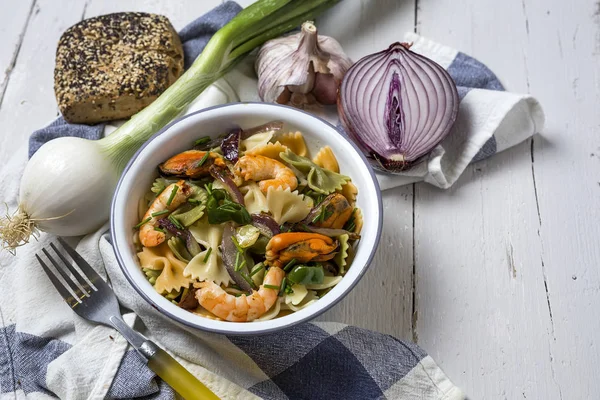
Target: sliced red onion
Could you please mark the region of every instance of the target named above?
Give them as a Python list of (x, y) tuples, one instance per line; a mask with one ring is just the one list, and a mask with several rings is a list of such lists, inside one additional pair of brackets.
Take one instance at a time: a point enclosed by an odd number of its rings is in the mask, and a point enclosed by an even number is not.
[[(235, 232), (232, 222), (229, 222), (224, 224), (224, 228), (221, 246), (221, 250), (223, 262), (229, 274), (234, 281), (240, 288), (242, 290), (248, 293), (252, 293), (252, 288), (248, 282), (244, 278), (239, 271), (235, 271), (235, 264), (238, 251), (232, 239)], [(248, 274), (248, 272), (245, 266), (242, 271)]]
[(242, 131), (241, 135), (242, 139), (246, 139), (256, 134), (264, 133), (270, 131), (277, 131), (283, 128), (283, 121), (271, 121), (262, 125), (247, 129)]
[(251, 216), (253, 221), (253, 225), (260, 230), (261, 234), (269, 238), (280, 233), (280, 229), (278, 224), (273, 218), (266, 214), (252, 214)]
[(227, 171), (221, 167), (214, 164), (210, 166), (209, 171), (212, 177), (220, 181), (224, 184), (225, 188), (231, 197), (232, 197), (233, 201), (242, 205), (245, 205), (244, 198), (238, 188), (233, 181), (229, 176)]
[(225, 159), (229, 160), (233, 163), (237, 162), (239, 155), (239, 150), (242, 130), (238, 128), (231, 131), (223, 140), (221, 144), (221, 150)]
[(200, 251), (200, 246), (193, 237), (188, 229), (181, 229), (176, 226), (170, 219), (166, 218), (162, 218), (157, 220), (158, 226), (166, 230), (173, 235), (183, 240), (186, 244), (186, 248), (190, 253), (193, 256), (197, 255)]
[(386, 50), (364, 57), (352, 66), (345, 75), (342, 82), (338, 99), (338, 110), (343, 126), (353, 139), (374, 162), (374, 165), (387, 171), (394, 172), (409, 168), (417, 160), (428, 153), (449, 133), (458, 113), (459, 101), (456, 86), (452, 78), (440, 65), (425, 57), (409, 50), (410, 45), (403, 43), (394, 43)]

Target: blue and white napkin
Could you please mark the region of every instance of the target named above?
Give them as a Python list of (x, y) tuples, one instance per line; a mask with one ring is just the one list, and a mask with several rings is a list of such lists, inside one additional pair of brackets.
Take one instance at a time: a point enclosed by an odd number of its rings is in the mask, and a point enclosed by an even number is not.
[[(95, 233), (73, 241), (78, 251), (105, 277), (109, 279), (123, 306), (126, 321), (166, 349), (223, 399), (255, 398), (288, 399), (461, 399), (465, 397), (425, 352), (417, 346), (386, 335), (338, 323), (307, 323), (280, 333), (257, 337), (229, 337), (201, 332), (176, 324), (160, 314), (139, 297), (123, 276), (116, 262), (106, 226)], [(150, 371), (116, 331), (90, 323), (76, 316), (63, 301), (39, 268), (32, 255), (54, 238), (44, 233), (39, 239), (19, 249), (17, 257), (0, 253), (0, 398), (126, 399), (175, 399), (173, 391)], [(409, 33), (404, 40), (414, 42), (413, 49), (435, 60), (448, 69), (460, 87), (461, 103), (459, 117), (453, 132), (423, 164), (401, 176), (378, 176), (384, 189), (420, 179), (441, 187), (449, 187), (469, 163), (492, 155), (518, 143), (540, 130), (543, 124), (543, 114), (537, 102), (529, 96), (505, 92), (494, 74), (479, 62), (457, 51)], [(210, 87), (192, 104), (187, 112), (226, 102), (258, 100), (255, 78), (250, 60)], [(192, 23), (180, 33), (187, 56), (186, 65), (199, 54), (211, 35), (241, 10), (237, 3), (227, 2)], [(114, 125), (70, 125), (60, 118), (49, 126), (34, 133), (30, 139), (29, 155), (51, 138), (68, 135), (96, 139), (114, 129)], [(18, 181), (26, 162), (27, 149), (23, 148), (0, 172), (3, 199), (11, 211), (17, 207)], [(324, 115), (335, 124), (336, 115)]]

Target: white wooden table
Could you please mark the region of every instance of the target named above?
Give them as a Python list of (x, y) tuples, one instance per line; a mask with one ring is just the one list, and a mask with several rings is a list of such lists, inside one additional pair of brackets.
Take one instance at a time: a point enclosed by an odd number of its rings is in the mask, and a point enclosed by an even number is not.
[[(318, 21), (322, 32), (337, 37), (353, 60), (402, 39), (404, 31), (414, 31), (477, 57), (495, 71), (509, 90), (532, 93), (540, 99), (547, 115), (547, 126), (541, 136), (470, 167), (451, 190), (443, 191), (421, 183), (384, 193), (385, 223), (382, 241), (374, 265), (351, 295), (321, 318), (383, 331), (407, 340), (413, 340), (429, 352), (452, 379), (474, 399), (600, 399), (600, 76), (600, 3), (593, 0), (345, 0)], [(68, 27), (84, 18), (117, 11), (147, 11), (168, 15), (177, 30), (221, 1), (108, 0), (0, 0), (0, 168), (31, 133), (56, 116), (53, 82), (54, 53), (59, 36)]]

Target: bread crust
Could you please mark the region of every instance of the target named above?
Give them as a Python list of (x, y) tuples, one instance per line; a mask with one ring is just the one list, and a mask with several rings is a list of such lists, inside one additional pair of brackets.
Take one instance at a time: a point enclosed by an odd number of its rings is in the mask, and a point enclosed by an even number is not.
[(154, 14), (128, 12), (104, 15), (85, 20), (67, 29), (60, 39), (57, 49), (54, 76), (54, 88), (59, 109), (65, 119), (72, 123), (84, 123), (88, 124), (111, 120), (126, 118), (136, 113), (151, 103), (174, 82), (183, 72), (183, 49), (179, 37), (166, 17)]

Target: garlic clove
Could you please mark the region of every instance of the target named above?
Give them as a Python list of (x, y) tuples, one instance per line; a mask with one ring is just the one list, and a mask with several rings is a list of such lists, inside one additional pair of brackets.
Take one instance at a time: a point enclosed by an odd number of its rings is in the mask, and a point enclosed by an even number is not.
[(298, 81), (304, 82), (297, 85), (289, 84), (286, 86), (289, 91), (293, 93), (300, 93), (305, 94), (310, 92), (313, 90), (315, 83), (315, 72), (314, 67), (311, 61), (308, 66), (308, 70), (303, 74), (298, 73), (302, 78)]
[(323, 73), (315, 73), (315, 79), (314, 88), (312, 91), (312, 93), (316, 99), (316, 101), (322, 104), (329, 105), (336, 104), (337, 99), (337, 95), (338, 89), (340, 82), (336, 80), (332, 73), (327, 74)]

